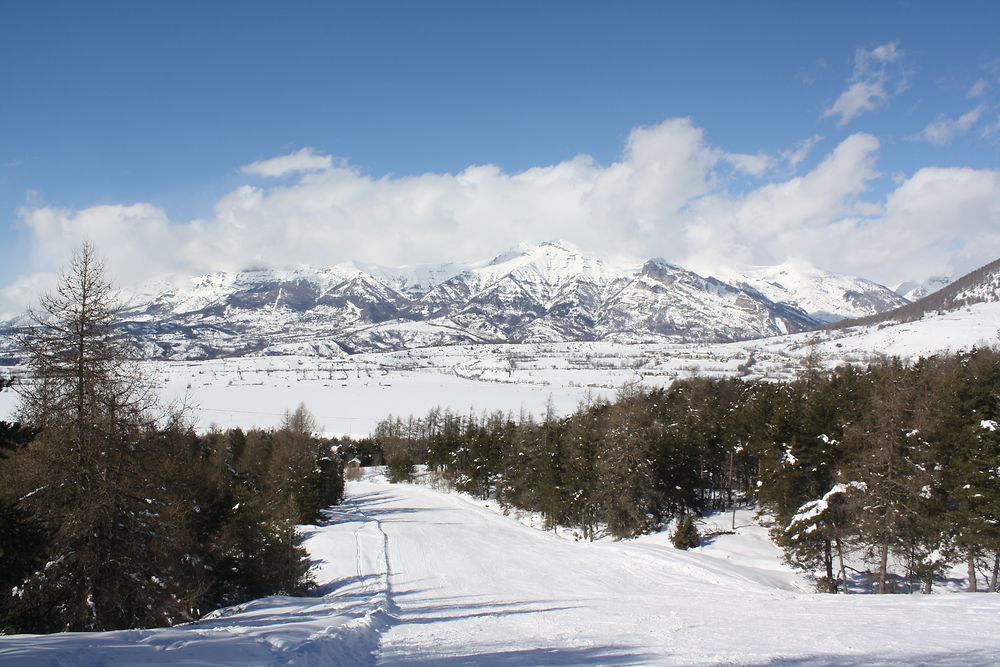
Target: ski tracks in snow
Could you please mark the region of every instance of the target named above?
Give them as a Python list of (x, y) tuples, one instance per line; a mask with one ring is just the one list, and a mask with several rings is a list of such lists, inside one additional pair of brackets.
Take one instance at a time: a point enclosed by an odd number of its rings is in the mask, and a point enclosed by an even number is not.
[(388, 533), (384, 530), (381, 519), (367, 515), (361, 508), (360, 503), (354, 502), (349, 508), (360, 524), (354, 531), (355, 545), (355, 560), (357, 575), (365, 593), (370, 594), (369, 609), (362, 618), (352, 621), (358, 634), (365, 628), (369, 633), (364, 644), (364, 656), (357, 654), (351, 657), (357, 660), (356, 664), (374, 664), (382, 634), (391, 627), (399, 622), (399, 610), (393, 599), (392, 573)]

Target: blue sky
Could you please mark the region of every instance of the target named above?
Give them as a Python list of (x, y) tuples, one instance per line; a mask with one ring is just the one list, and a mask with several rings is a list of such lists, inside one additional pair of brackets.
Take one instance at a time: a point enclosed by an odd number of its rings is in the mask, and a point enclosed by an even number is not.
[(1000, 3), (845, 2), (595, 3), (587, 2), (46, 2), (0, 3), (0, 312), (18, 307), (84, 237), (95, 241), (123, 282), (169, 271), (199, 272), (257, 264), (331, 263), (351, 259), (389, 264), (481, 259), (521, 240), (563, 237), (589, 250), (626, 256), (659, 256), (706, 272), (716, 262), (774, 263), (792, 258), (889, 282), (968, 270), (1000, 255)]

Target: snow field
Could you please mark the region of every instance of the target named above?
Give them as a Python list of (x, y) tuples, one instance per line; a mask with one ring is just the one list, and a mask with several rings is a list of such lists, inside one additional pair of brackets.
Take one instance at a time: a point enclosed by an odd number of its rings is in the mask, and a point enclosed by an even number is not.
[[(747, 510), (736, 513), (736, 534), (707, 537), (700, 548), (683, 553), (670, 547), (666, 532), (629, 541), (579, 542), (534, 529), (498, 512), (494, 504), (411, 484), (348, 482), (348, 501), (330, 511), (328, 525), (303, 527), (305, 544), (316, 563), (318, 598), (271, 597), (213, 613), (199, 622), (167, 629), (0, 637), (0, 664), (9, 665), (606, 665), (988, 665), (1000, 663), (1000, 637), (996, 631), (1000, 596), (984, 594), (835, 596), (800, 592), (805, 582), (780, 562), (779, 554)], [(731, 514), (711, 516), (702, 532), (730, 528)]]
[[(388, 416), (424, 415), (435, 406), (461, 413), (499, 410), (515, 414), (543, 414), (550, 398), (558, 414), (568, 414), (586, 399), (613, 398), (618, 388), (630, 382), (658, 388), (687, 377), (742, 377), (772, 381), (790, 380), (802, 366), (802, 358), (816, 351), (827, 367), (847, 363), (863, 364), (879, 355), (896, 355), (906, 359), (1000, 343), (1000, 303), (982, 303), (910, 323), (802, 334), (715, 345), (623, 344), (604, 342), (463, 345), (330, 357), (307, 356), (245, 357), (195, 362), (149, 362), (147, 366), (165, 402), (186, 405), (197, 428), (268, 427), (279, 425), (284, 412), (304, 402), (328, 434), (369, 435), (380, 420)], [(0, 419), (13, 417), (17, 402), (16, 391), (0, 391)]]

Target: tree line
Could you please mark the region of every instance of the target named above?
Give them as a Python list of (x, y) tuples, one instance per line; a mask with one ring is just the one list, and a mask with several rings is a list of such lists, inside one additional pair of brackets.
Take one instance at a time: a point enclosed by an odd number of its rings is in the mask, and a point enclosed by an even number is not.
[[(623, 388), (614, 401), (592, 401), (562, 419), (551, 410), (540, 418), (500, 413), (462, 415), (436, 408), (423, 417), (389, 417), (379, 424), (371, 440), (342, 445), (365, 463), (386, 462), (391, 479), (406, 480), (415, 464), (424, 462), (458, 489), (509, 506), (542, 513), (549, 526), (567, 525), (589, 540), (603, 533), (622, 539), (661, 528), (672, 519), (686, 532), (685, 518), (710, 510), (757, 504), (771, 520), (773, 535), (791, 564), (816, 574), (820, 591), (846, 591), (852, 566), (863, 562), (874, 590), (884, 593), (918, 586), (927, 592), (948, 567), (965, 563), (971, 591), (985, 575), (988, 590), (996, 591), (1000, 549), (1000, 355), (990, 348), (966, 352), (925, 358), (910, 364), (887, 358), (864, 368), (846, 366), (827, 371), (812, 362), (798, 379), (788, 383), (698, 378), (678, 381), (666, 389)], [(678, 536), (679, 543), (690, 543), (690, 532)]]
[[(20, 343), (26, 353), (30, 380), (19, 383), (20, 405), (17, 423), (0, 422), (0, 630), (7, 633), (100, 630), (168, 625), (196, 618), (206, 611), (271, 594), (301, 592), (309, 584), (308, 563), (294, 524), (316, 522), (320, 509), (339, 502), (343, 489), (342, 467), (329, 441), (315, 437), (316, 424), (304, 407), (288, 413), (279, 429), (197, 433), (177, 414), (157, 408), (151, 383), (133, 362), (132, 344), (116, 327), (119, 311), (114, 292), (92, 247), (86, 244), (73, 258), (55, 293), (44, 297)], [(10, 390), (8, 378), (0, 387)]]

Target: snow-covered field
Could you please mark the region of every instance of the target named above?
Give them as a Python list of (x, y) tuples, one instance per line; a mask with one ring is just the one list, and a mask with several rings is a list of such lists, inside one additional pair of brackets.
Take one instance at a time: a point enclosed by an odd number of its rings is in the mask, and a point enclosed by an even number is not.
[(582, 542), (534, 529), (482, 502), (420, 486), (363, 481), (348, 483), (348, 502), (332, 510), (328, 525), (304, 528), (321, 586), (315, 598), (272, 597), (215, 613), (200, 622), (168, 629), (0, 638), (0, 664), (7, 665), (600, 665), (994, 665), (1000, 663), (1000, 633), (996, 632), (1000, 595), (972, 594), (834, 596), (802, 592), (807, 584), (780, 562), (778, 552), (747, 511), (736, 514), (736, 534), (705, 538), (703, 547), (684, 553), (670, 547), (665, 533), (625, 542)]
[[(543, 414), (550, 399), (558, 414), (569, 414), (586, 396), (611, 398), (623, 384), (638, 382), (650, 387), (668, 385), (677, 378), (735, 376), (780, 380), (792, 378), (806, 356), (816, 352), (825, 364), (863, 363), (878, 355), (896, 355), (909, 359), (945, 351), (953, 351), (1000, 342), (1000, 303), (983, 303), (911, 323), (786, 336), (716, 345), (648, 344), (621, 344), (600, 342), (430, 347), (406, 351), (329, 357), (307, 356), (246, 357), (203, 361), (149, 363), (148, 368), (166, 401), (187, 404), (198, 428), (278, 425), (285, 411), (305, 403), (327, 433), (365, 436), (386, 416), (423, 415), (436, 406), (460, 413), (490, 411)], [(0, 418), (12, 416), (16, 402), (15, 391), (0, 392)]]

